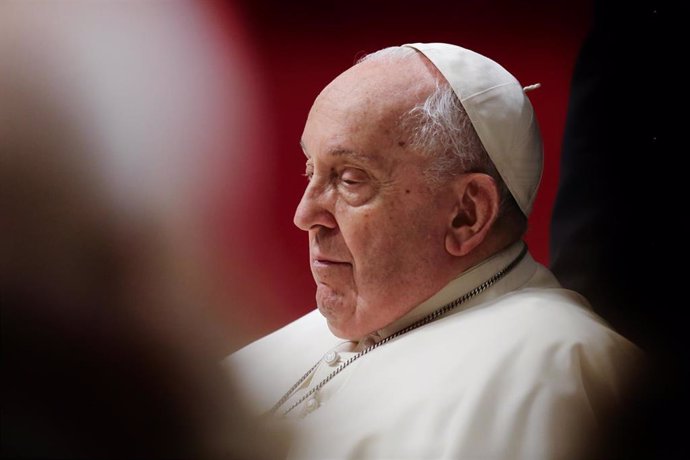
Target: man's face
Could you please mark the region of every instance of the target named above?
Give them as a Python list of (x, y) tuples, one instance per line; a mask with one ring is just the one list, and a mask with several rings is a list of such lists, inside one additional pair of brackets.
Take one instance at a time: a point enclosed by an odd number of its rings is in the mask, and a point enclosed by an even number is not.
[(429, 159), (409, 147), (408, 140), (398, 127), (400, 116), (433, 90), (434, 81), (420, 60), (408, 64), (365, 62), (352, 68), (337, 78), (319, 95), (310, 112), (301, 141), (307, 158), (306, 170), (309, 181), (295, 215), (295, 225), (309, 233), (309, 243), (311, 270), (317, 285), (316, 300), (333, 333), (343, 338), (358, 339), (389, 324), (432, 295), (450, 280), (442, 268), (449, 257), (444, 244), (446, 231), (452, 218), (448, 212), (450, 195), (448, 187), (431, 187), (424, 176)]

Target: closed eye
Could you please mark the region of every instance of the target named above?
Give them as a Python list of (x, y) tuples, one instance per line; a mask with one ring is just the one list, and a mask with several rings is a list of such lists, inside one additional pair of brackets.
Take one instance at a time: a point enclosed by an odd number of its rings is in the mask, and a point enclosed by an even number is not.
[(348, 168), (341, 172), (340, 177), (341, 182), (347, 185), (354, 186), (368, 181), (369, 177), (364, 171), (359, 169), (353, 168)]

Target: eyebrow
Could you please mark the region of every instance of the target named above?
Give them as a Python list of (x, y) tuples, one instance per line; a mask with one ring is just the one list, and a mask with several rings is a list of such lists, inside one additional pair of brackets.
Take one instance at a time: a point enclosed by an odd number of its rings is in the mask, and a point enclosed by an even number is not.
[[(347, 156), (369, 163), (378, 163), (378, 161), (370, 156), (357, 152), (353, 150), (341, 147), (337, 147), (328, 151), (327, 153), (332, 156)], [(302, 140), (300, 140), (300, 145), (305, 155), (309, 158), (312, 158), (307, 151)]]

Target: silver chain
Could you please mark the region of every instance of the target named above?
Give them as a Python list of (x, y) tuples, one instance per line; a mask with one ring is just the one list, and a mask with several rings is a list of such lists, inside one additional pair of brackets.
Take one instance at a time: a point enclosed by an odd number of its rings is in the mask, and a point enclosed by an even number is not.
[[(432, 322), (484, 291), (502, 278), (509, 272), (523, 259), (527, 252), (527, 247), (525, 244), (520, 253), (512, 262), (485, 281), (460, 297), (454, 300), (421, 319), (359, 352), (348, 359), (341, 364), (314, 387), (282, 413), (283, 417), (319, 390), (343, 370), (356, 360), (377, 348), (406, 333)], [(266, 415), (270, 415), (276, 412), (290, 397), (299, 386), (317, 367), (322, 359), (318, 360), (283, 396), (268, 412)]]

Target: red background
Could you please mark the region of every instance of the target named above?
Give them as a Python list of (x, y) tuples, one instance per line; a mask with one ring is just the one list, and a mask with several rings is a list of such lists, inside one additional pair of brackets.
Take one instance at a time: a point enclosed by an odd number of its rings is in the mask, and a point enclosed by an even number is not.
[(549, 223), (557, 185), (561, 140), (564, 126), (570, 80), (577, 53), (587, 32), (592, 8), (587, 2), (509, 1), (396, 1), (278, 2), (267, 0), (247, 0), (214, 4), (232, 41), (243, 43), (244, 57), (252, 71), (258, 114), (252, 136), (258, 140), (251, 153), (258, 165), (248, 172), (251, 189), (243, 193), (241, 212), (234, 206), (216, 216), (220, 223), (222, 246), (218, 249), (228, 262), (227, 276), (239, 281), (255, 301), (250, 305), (236, 305), (233, 318), (235, 329), (244, 331), (238, 343), (244, 343), (282, 325), (314, 308), (314, 285), (308, 268), (307, 236), (292, 224), (293, 213), (304, 187), (304, 159), (299, 142), (306, 116), (315, 97), (325, 85), (364, 54), (387, 46), (415, 42), (449, 42), (477, 51), (501, 63), (524, 85), (540, 82), (543, 87), (530, 93), (543, 134), (545, 151), (545, 169), (526, 238), (534, 257), (544, 264), (548, 264)]

